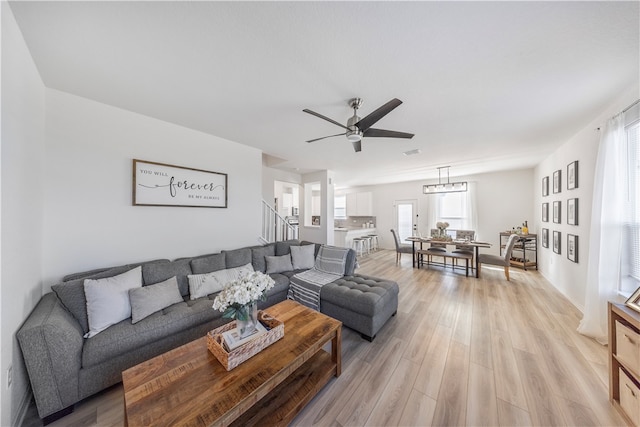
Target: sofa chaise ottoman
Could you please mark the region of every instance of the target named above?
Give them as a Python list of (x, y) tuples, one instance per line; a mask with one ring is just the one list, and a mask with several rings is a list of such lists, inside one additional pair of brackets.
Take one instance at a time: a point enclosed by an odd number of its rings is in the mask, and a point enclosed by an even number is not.
[(384, 325), (390, 317), (397, 313), (399, 288), (396, 282), (368, 276), (355, 274), (338, 279), (333, 282), (323, 286), (320, 293), (321, 299), (321, 312), (329, 316), (340, 320), (351, 328), (361, 333), (362, 337), (370, 341), (374, 339), (377, 333)]

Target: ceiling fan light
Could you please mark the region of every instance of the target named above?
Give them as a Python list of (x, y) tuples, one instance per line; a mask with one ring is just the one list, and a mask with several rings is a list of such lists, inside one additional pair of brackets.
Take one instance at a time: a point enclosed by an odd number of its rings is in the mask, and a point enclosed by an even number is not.
[(353, 143), (354, 142), (358, 142), (362, 140), (363, 136), (363, 134), (361, 130), (354, 126), (353, 126), (351, 131), (347, 132), (346, 134), (347, 140)]

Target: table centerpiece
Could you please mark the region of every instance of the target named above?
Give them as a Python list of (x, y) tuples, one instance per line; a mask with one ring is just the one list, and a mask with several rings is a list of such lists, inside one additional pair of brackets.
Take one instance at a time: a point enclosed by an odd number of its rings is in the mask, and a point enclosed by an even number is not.
[(435, 235), (432, 236), (432, 240), (450, 242), (448, 241), (452, 241), (452, 237), (447, 234), (446, 229), (451, 225), (447, 222), (438, 222), (437, 221), (436, 226), (437, 231), (436, 231)]
[(275, 281), (269, 276), (260, 272), (254, 272), (241, 276), (236, 280), (229, 283), (215, 298), (212, 308), (223, 312), (223, 317), (228, 318), (235, 319), (238, 334), (240, 338), (247, 337), (255, 331), (258, 318), (257, 302), (266, 300), (266, 291), (270, 289), (275, 285)]

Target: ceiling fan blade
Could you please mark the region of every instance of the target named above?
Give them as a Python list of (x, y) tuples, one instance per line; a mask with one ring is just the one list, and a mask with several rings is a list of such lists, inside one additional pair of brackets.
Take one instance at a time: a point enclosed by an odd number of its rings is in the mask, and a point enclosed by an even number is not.
[(362, 141), (360, 140), (356, 141), (352, 141), (352, 144), (354, 148), (355, 152), (360, 152), (362, 148)]
[(398, 98), (394, 98), (365, 117), (355, 124), (360, 130), (364, 132), (370, 128), (374, 124), (402, 103)]
[(332, 123), (347, 130), (351, 130), (349, 128), (342, 124), (334, 120), (320, 114), (311, 110), (307, 109), (303, 109), (303, 112), (305, 112)]
[(314, 142), (317, 141), (328, 138), (337, 136), (341, 136), (346, 135), (346, 132), (344, 133), (333, 135), (327, 136), (314, 139), (306, 141), (308, 143)]
[(400, 138), (404, 138), (411, 139), (415, 134), (401, 132), (374, 128), (370, 128), (363, 133), (363, 137), (377, 137)]

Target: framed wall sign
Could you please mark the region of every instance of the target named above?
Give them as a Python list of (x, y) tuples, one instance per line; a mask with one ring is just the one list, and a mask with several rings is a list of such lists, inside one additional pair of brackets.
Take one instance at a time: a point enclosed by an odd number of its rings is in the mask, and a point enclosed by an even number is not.
[(553, 193), (560, 193), (561, 191), (561, 170), (558, 170), (553, 173)]
[(570, 225), (578, 225), (578, 201), (577, 197), (572, 199), (568, 199), (567, 204), (567, 223)]
[(561, 202), (559, 201), (554, 201), (553, 204), (553, 222), (559, 224), (561, 223)]
[(568, 234), (567, 237), (567, 256), (569, 260), (578, 263), (578, 236), (570, 234)]
[(574, 161), (567, 166), (567, 189), (569, 190), (578, 188), (578, 161)]
[(549, 208), (549, 203), (543, 203), (542, 206), (542, 221), (544, 222), (548, 222)]
[(549, 246), (549, 231), (547, 228), (543, 228), (542, 231), (542, 245), (544, 248), (548, 248)]
[(227, 208), (227, 174), (172, 165), (133, 159), (133, 206), (171, 206), (194, 207)]
[(561, 232), (557, 231), (553, 231), (553, 251), (558, 254), (561, 254)]
[(548, 196), (549, 192), (549, 178), (550, 177), (546, 176), (542, 179), (542, 196)]

